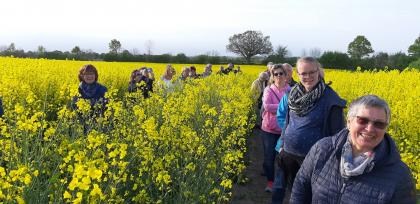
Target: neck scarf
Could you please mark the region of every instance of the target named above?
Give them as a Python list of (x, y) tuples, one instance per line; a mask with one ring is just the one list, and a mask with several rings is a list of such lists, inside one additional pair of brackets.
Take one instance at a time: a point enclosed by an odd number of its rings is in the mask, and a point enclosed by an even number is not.
[(307, 115), (314, 107), (316, 103), (323, 94), (324, 91), (326, 87), (324, 82), (321, 79), (318, 84), (310, 91), (306, 93), (305, 87), (300, 83), (296, 84), (291, 90), (289, 95), (288, 104), (290, 110), (297, 114), (297, 115), (301, 117)]
[(343, 147), (342, 152), (340, 163), (340, 173), (343, 178), (348, 179), (349, 177), (361, 175), (361, 174), (369, 172), (373, 169), (375, 163), (371, 161), (375, 158), (375, 152), (366, 152), (358, 156), (353, 158), (352, 149), (351, 142), (350, 144), (350, 139), (347, 139), (347, 140)]
[(81, 94), (82, 98), (86, 99), (90, 99), (95, 98), (96, 94), (97, 96), (97, 91), (99, 87), (99, 84), (95, 82), (91, 84), (86, 84), (88, 83), (81, 82), (79, 86), (79, 93)]

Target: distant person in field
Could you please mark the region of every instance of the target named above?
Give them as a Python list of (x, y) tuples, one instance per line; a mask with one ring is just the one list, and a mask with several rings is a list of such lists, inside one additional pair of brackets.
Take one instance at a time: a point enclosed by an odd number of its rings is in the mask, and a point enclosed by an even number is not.
[(106, 103), (105, 94), (107, 92), (107, 88), (97, 82), (98, 78), (98, 72), (96, 68), (92, 65), (88, 64), (83, 66), (82, 67), (79, 71), (78, 78), (80, 82), (78, 90), (79, 91), (80, 97), (74, 97), (73, 101), (74, 103), (74, 108), (78, 108), (75, 105), (76, 103), (80, 98), (83, 99), (89, 100), (92, 108), (93, 109), (96, 104), (100, 104), (101, 108), (100, 112), (103, 112), (105, 108)]
[(176, 73), (175, 69), (173, 68), (171, 64), (168, 64), (166, 67), (166, 68), (163, 75), (162, 74), (161, 78), (160, 78), (163, 83), (164, 87), (171, 88), (173, 87), (173, 78)]
[(189, 77), (190, 79), (190, 74), (191, 70), (190, 67), (183, 67), (181, 74), (179, 78), (181, 81), (184, 81), (188, 79)]
[(225, 74), (225, 70), (223, 66), (220, 66), (220, 68), (218, 72), (217, 73), (218, 75), (222, 75)]
[(265, 87), (268, 85), (266, 85), (268, 78), (269, 80), (269, 75), (265, 72), (261, 72), (256, 80), (252, 83), (251, 88), (252, 93), (254, 98), (254, 108), (256, 112), (257, 117), (255, 127), (260, 129), (262, 120), (261, 115), (262, 99)]
[(227, 67), (227, 68), (224, 69), (223, 73), (226, 74), (230, 74), (228, 73), (233, 72), (234, 68), (234, 64), (233, 63), (229, 63)]
[(128, 91), (131, 92), (141, 91), (143, 93), (143, 97), (146, 98), (150, 97), (150, 92), (153, 92), (154, 74), (152, 68), (143, 67), (141, 68), (133, 71), (131, 75), (129, 84)]
[(242, 72), (240, 68), (240, 66), (238, 66), (237, 69), (233, 70), (234, 74), (241, 74)]
[(264, 172), (267, 178), (267, 185), (264, 191), (271, 192), (273, 187), (274, 175), (275, 168), (274, 167), (274, 163), (276, 155), (275, 147), (278, 140), (280, 136), (282, 131), (280, 127), (278, 126), (276, 118), (276, 114), (279, 103), (281, 99), (288, 89), (289, 89), (287, 73), (286, 69), (280, 64), (275, 64), (272, 69), (270, 78), (271, 84), (264, 89), (263, 98), (262, 98), (264, 110), (262, 117), (261, 136), (262, 136), (264, 151), (264, 159), (263, 166)]
[(383, 203), (416, 204), (415, 184), (409, 168), (402, 161), (395, 142), (387, 132), (390, 121), (391, 112), (387, 103), (376, 95), (367, 95), (356, 99), (350, 105), (347, 115), (347, 126), (332, 137), (327, 137), (320, 140), (311, 148), (295, 178), (290, 202), (291, 204), (310, 203)]
[(0, 117), (2, 117), (4, 113), (2, 102), (2, 100), (0, 97)]
[(203, 73), (202, 72), (201, 77), (205, 78), (206, 77), (210, 76), (212, 72), (212, 64), (207, 64), (205, 67), (205, 69)]
[[(278, 165), (283, 169), (288, 188), (291, 189), (297, 173), (305, 157), (311, 148), (318, 140), (335, 134), (344, 128), (344, 121), (343, 110), (346, 104), (345, 100), (341, 99), (338, 95), (332, 88), (325, 84), (320, 75), (321, 66), (315, 58), (311, 57), (302, 57), (297, 62), (297, 71), (300, 81), (284, 97), (287, 97), (287, 108), (284, 99), (279, 105), (285, 113), (276, 112), (286, 117), (285, 120), (286, 121), (284, 133), (282, 136), (283, 142), (282, 150), (278, 156)], [(285, 193), (284, 192), (273, 192), (273, 198), (279, 193)]]
[(288, 83), (290, 87), (292, 87), (297, 83), (293, 78), (293, 68), (290, 64), (286, 63), (283, 63), (283, 65), (286, 69), (288, 74)]
[(198, 73), (195, 71), (197, 71), (195, 66), (190, 66), (190, 70), (189, 77), (193, 79), (201, 77), (198, 75), (200, 74), (196, 74)]

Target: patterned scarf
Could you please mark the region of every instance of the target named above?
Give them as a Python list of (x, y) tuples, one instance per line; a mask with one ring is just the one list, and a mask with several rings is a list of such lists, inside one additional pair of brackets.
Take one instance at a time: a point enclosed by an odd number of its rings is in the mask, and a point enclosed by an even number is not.
[(325, 83), (321, 80), (320, 81), (311, 91), (307, 92), (306, 91), (304, 86), (300, 83), (296, 84), (291, 90), (289, 95), (288, 104), (290, 110), (297, 114), (300, 117), (304, 116), (310, 112), (314, 107), (316, 103), (323, 94), (324, 91), (326, 87)]
[(81, 82), (79, 85), (79, 93), (81, 94), (82, 98), (87, 99), (97, 99), (94, 97), (98, 97), (97, 95), (97, 91), (99, 88), (100, 87), (98, 83), (95, 82), (91, 84), (86, 84), (88, 83)]
[(374, 151), (370, 152), (366, 152), (354, 158), (353, 159), (352, 148), (350, 141), (350, 139), (347, 139), (346, 143), (344, 145), (342, 150), (342, 154), (340, 164), (340, 173), (342, 177), (348, 179), (349, 177), (356, 176), (360, 175), (366, 172), (370, 172), (373, 168), (375, 164), (371, 161), (374, 159), (375, 155)]

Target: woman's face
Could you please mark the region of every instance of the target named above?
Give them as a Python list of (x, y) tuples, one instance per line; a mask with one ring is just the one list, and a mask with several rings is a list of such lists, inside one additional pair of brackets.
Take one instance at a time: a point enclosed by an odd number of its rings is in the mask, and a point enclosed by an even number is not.
[(320, 79), (319, 74), (319, 70), (316, 65), (315, 65), (311, 63), (302, 62), (298, 64), (297, 69), (298, 75), (303, 86), (305, 87), (306, 91), (310, 91), (316, 86)]
[(83, 74), (83, 79), (85, 83), (90, 84), (94, 83), (95, 82), (95, 78), (96, 78), (94, 73), (88, 72)]
[(386, 114), (384, 109), (375, 107), (368, 107), (364, 106), (366, 107), (361, 107), (356, 116), (348, 119), (347, 121), (347, 125), (350, 132), (350, 137), (352, 144), (353, 152), (358, 153), (362, 153), (366, 152), (371, 151), (383, 140), (387, 125), (387, 119)]
[(281, 69), (274, 69), (273, 72), (274, 81), (276, 85), (280, 85), (284, 83), (284, 85), (287, 79), (287, 73), (285, 72)]

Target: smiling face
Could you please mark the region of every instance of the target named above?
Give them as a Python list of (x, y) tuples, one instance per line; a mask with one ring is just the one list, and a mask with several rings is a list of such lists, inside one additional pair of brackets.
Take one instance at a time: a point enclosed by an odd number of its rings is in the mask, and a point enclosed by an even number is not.
[(305, 87), (306, 91), (310, 91), (316, 86), (320, 79), (319, 74), (319, 68), (315, 65), (317, 64), (306, 62), (301, 62), (297, 64), (297, 70), (300, 81), (304, 87)]
[(96, 78), (96, 77), (95, 73), (89, 72), (85, 72), (87, 73), (83, 74), (83, 81), (88, 84), (91, 84), (95, 82)]
[[(386, 114), (384, 109), (376, 107), (371, 107), (361, 106), (357, 112), (356, 116), (347, 119), (347, 127), (348, 127), (354, 155), (359, 155), (365, 152), (371, 151), (383, 140), (386, 129), (387, 122), (386, 124), (387, 119)], [(385, 127), (382, 126), (385, 125)]]

